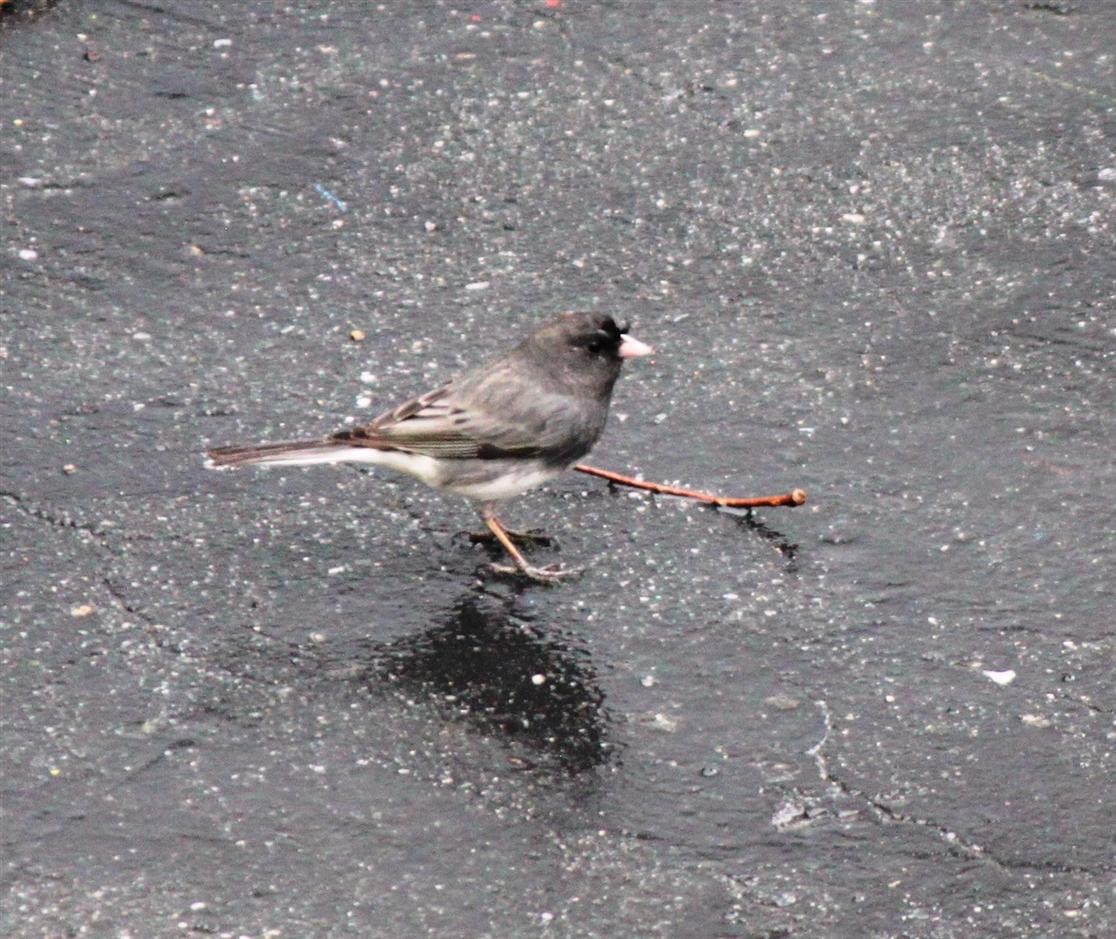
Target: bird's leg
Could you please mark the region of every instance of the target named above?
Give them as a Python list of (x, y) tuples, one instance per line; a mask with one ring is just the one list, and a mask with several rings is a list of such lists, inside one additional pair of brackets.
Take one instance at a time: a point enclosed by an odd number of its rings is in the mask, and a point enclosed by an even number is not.
[(544, 583), (554, 583), (564, 577), (580, 574), (580, 570), (563, 568), (556, 566), (541, 568), (530, 565), (515, 545), (507, 531), (496, 517), (494, 509), (490, 506), (483, 506), (480, 511), (481, 518), (494, 537), (499, 541), (514, 563), (514, 566), (492, 564), (492, 569), (500, 573), (519, 573), (532, 579)]
[[(540, 529), (520, 530), (504, 529), (505, 534), (514, 542), (528, 545), (539, 544), (547, 547), (555, 540)], [(466, 537), (473, 543), (491, 542), (496, 538), (490, 530), (480, 531), (465, 530), (458, 533)]]
[(806, 493), (801, 488), (774, 496), (756, 497), (730, 497), (663, 484), (644, 481), (586, 464), (576, 464), (573, 468), (580, 472), (608, 480), (610, 484), (626, 486), (661, 494), (683, 497), (718, 506), (734, 508), (754, 508), (758, 507), (799, 506), (806, 502)]
[(521, 571), (527, 571), (530, 566), (525, 559), (499, 521), (493, 516), (484, 516), (483, 520), (493, 535), (501, 544), (514, 561), (516, 567)]

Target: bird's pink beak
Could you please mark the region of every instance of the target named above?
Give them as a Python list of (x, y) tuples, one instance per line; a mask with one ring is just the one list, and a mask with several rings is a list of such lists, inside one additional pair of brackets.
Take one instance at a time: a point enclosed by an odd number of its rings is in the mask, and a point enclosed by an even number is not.
[(628, 335), (624, 334), (618, 350), (618, 355), (622, 359), (647, 356), (654, 353), (654, 349), (650, 346)]

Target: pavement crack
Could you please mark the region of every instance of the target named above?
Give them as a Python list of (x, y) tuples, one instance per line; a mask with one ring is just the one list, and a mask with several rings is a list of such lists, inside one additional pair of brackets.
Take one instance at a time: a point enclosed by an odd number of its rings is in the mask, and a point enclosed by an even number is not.
[(149, 626), (158, 626), (156, 618), (145, 612), (128, 600), (125, 590), (106, 576), (101, 579), (103, 585), (109, 594), (124, 611), (137, 617)]
[(824, 725), (824, 732), (820, 740), (805, 752), (814, 758), (820, 777), (823, 781), (833, 781), (833, 777), (828, 768), (826, 758), (823, 750), (832, 732), (832, 718), (827, 704), (823, 699), (814, 702), (822, 714)]
[(130, 782), (134, 780), (167, 760), (174, 751), (193, 748), (198, 744), (191, 738), (178, 738), (160, 746), (159, 751), (137, 766), (129, 770), (122, 778), (122, 782)]
[(1054, 862), (1043, 862), (1003, 857), (991, 853), (983, 846), (946, 825), (932, 819), (902, 812), (890, 804), (841, 778), (829, 765), (824, 749), (831, 736), (833, 727), (831, 713), (826, 701), (819, 700), (814, 702), (823, 717), (824, 731), (819, 741), (804, 752), (815, 760), (821, 780), (833, 786), (844, 796), (865, 803), (877, 819), (884, 822), (917, 826), (934, 833), (947, 845), (952, 853), (966, 858), (987, 861), (1004, 870), (1034, 872), (1097, 875), (1106, 871), (1085, 866)]
[(1060, 692), (1056, 697), (1061, 700), (1080, 706), (1093, 713), (1098, 714), (1106, 714), (1111, 711), (1095, 703), (1087, 696), (1066, 692)]
[(76, 520), (62, 512), (32, 501), (17, 492), (3, 489), (0, 493), (0, 498), (6, 501), (27, 517), (43, 522), (55, 528), (85, 532), (104, 542), (108, 535), (108, 531), (91, 523)]

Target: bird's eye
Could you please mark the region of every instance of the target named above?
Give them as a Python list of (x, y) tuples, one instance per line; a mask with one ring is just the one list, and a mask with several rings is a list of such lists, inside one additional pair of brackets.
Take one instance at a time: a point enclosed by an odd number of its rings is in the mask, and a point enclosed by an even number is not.
[(584, 346), (590, 353), (597, 354), (604, 350), (613, 342), (613, 338), (605, 330), (597, 330), (585, 338), (582, 342)]

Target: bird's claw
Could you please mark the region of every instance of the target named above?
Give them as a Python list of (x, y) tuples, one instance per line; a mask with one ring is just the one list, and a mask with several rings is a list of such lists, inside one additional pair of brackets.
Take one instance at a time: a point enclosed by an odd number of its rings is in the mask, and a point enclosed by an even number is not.
[(562, 579), (580, 576), (584, 571), (580, 568), (566, 568), (559, 565), (550, 565), (546, 567), (537, 567), (529, 565), (522, 567), (492, 563), (489, 568), (498, 574), (524, 576), (540, 583), (551, 584), (559, 583)]

